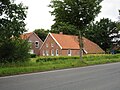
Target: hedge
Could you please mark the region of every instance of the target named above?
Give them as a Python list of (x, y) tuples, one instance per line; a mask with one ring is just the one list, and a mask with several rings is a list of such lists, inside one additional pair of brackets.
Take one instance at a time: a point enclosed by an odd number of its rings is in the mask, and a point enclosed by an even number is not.
[(41, 57), (37, 58), (36, 62), (43, 62), (44, 60), (44, 62), (48, 61), (61, 60), (76, 59), (79, 59), (79, 56), (71, 56), (73, 57), (69, 56), (53, 56), (55, 57), (52, 56), (50, 57)]

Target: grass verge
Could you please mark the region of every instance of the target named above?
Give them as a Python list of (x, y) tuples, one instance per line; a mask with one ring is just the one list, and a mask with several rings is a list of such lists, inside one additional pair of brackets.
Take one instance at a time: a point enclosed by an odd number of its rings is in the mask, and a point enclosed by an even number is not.
[(111, 63), (120, 62), (120, 56), (119, 54), (113, 55), (103, 54), (99, 54), (101, 55), (87, 55), (83, 56), (83, 58), (84, 62), (79, 60), (79, 57), (55, 57), (55, 60), (54, 57), (39, 57), (32, 59), (31, 60), (31, 61), (23, 63), (14, 63), (0, 64), (0, 76), (3, 76), (14, 75), (26, 73), (39, 72), (53, 70), (61, 69), (70, 68), (80, 67), (93, 65), (102, 64)]

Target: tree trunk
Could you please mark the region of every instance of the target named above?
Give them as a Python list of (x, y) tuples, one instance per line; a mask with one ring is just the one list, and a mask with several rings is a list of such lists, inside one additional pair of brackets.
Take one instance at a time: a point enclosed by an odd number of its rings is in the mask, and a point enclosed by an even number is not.
[(80, 61), (83, 61), (82, 55), (83, 55), (82, 51), (83, 47), (83, 43), (81, 31), (79, 29), (79, 41), (80, 53), (79, 52), (80, 56)]

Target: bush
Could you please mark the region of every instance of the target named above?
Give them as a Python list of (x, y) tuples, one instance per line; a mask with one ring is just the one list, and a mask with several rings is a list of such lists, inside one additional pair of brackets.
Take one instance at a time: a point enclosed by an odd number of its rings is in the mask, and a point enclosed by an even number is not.
[(29, 56), (29, 52), (28, 54), (29, 49), (29, 45), (27, 41), (19, 39), (13, 39), (11, 40), (10, 40), (1, 44), (0, 47), (0, 63), (13, 62), (22, 62), (28, 60)]
[(71, 56), (73, 57), (69, 56), (55, 56), (53, 57), (41, 57), (37, 58), (36, 62), (44, 62), (49, 61), (62, 60), (75, 59), (79, 59), (79, 56)]
[(32, 58), (36, 58), (36, 54), (30, 54), (31, 59)]
[[(94, 55), (84, 55), (83, 58), (84, 61), (96, 61), (107, 60), (105, 59), (110, 60), (111, 60), (115, 58), (118, 59), (119, 59), (120, 55), (118, 54), (114, 55), (108, 54), (103, 54), (105, 55), (102, 54), (98, 55), (100, 54), (96, 54)], [(63, 60), (78, 60), (81, 58), (78, 56), (53, 56), (55, 57), (51, 56), (52, 57), (48, 56), (50, 57), (40, 57), (36, 59), (36, 62), (45, 62), (50, 61)]]
[(120, 53), (120, 50), (115, 50), (115, 53)]

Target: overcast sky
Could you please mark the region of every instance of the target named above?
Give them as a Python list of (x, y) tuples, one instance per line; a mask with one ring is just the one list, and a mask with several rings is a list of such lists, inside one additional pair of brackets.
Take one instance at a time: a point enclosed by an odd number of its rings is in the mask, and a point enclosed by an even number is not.
[[(28, 30), (28, 32), (30, 32), (36, 29), (40, 29), (41, 28), (46, 29), (50, 29), (52, 24), (55, 22), (53, 22), (54, 16), (50, 16), (52, 15), (48, 12), (52, 9), (51, 8), (47, 6), (49, 5), (51, 0), (16, 0), (17, 3), (23, 2), (24, 5), (28, 6), (29, 10), (28, 8), (27, 18), (26, 21), (25, 21), (27, 25), (26, 27)], [(101, 2), (102, 7), (101, 12), (96, 19), (96, 20), (100, 20), (100, 18), (109, 18), (113, 20), (113, 21), (117, 21), (118, 19), (118, 14), (119, 16), (118, 9), (120, 9), (120, 0), (103, 0), (102, 4)]]

